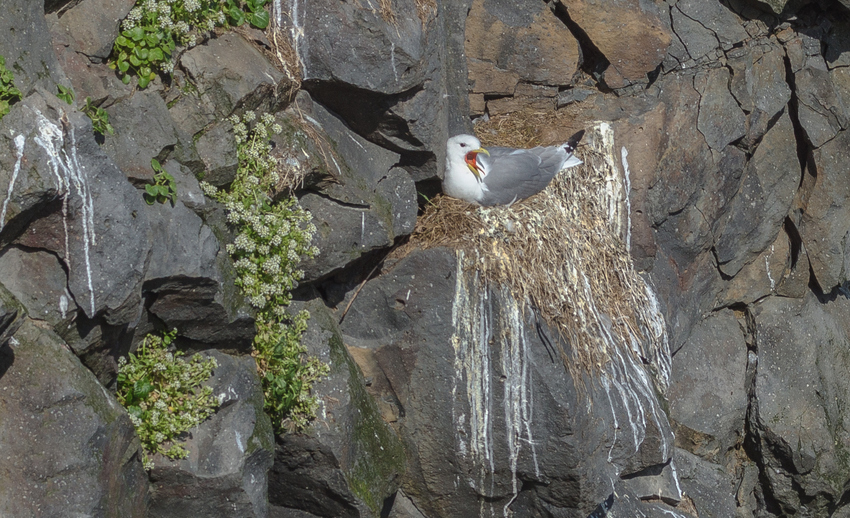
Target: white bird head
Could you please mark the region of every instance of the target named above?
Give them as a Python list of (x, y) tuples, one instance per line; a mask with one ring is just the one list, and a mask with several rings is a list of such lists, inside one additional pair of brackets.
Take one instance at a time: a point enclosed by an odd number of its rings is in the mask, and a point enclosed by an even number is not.
[(476, 158), (478, 153), (483, 153), (489, 156), (489, 152), (481, 146), (479, 139), (474, 136), (466, 134), (462, 134), (450, 138), (447, 142), (447, 154), (450, 160), (462, 160), (479, 181), (481, 181), (481, 171), (478, 166)]

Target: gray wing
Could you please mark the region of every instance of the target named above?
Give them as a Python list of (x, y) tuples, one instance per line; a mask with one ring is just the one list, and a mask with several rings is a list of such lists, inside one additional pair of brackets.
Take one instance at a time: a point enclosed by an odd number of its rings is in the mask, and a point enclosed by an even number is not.
[(479, 154), (478, 158), (484, 166), (487, 173), (482, 181), (488, 190), (481, 201), (481, 205), (506, 205), (526, 198), (543, 190), (558, 172), (568, 155), (561, 145), (552, 147), (540, 147), (524, 150), (497, 147), (489, 148), (490, 156)]

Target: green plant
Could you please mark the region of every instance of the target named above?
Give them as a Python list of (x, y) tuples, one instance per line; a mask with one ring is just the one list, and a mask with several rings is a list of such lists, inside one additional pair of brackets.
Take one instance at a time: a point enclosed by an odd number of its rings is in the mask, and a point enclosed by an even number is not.
[(265, 29), (269, 23), (269, 14), (264, 7), (268, 0), (245, 0), (245, 3), (235, 0), (226, 0), (226, 4), (225, 11), (227, 15), (229, 23), (233, 26), (242, 26), (246, 21), (256, 28), (261, 29)]
[(164, 170), (156, 159), (151, 159), (151, 165), (155, 172), (154, 179), (154, 183), (146, 185), (144, 195), (146, 202), (150, 205), (155, 202), (164, 203), (170, 199), (173, 206), (176, 201), (177, 192), (175, 178)]
[(75, 94), (72, 88), (57, 84), (58, 90), (57, 97), (62, 100), (66, 102), (67, 104), (72, 105), (75, 99)]
[(15, 87), (13, 73), (5, 68), (5, 58), (0, 55), (0, 118), (6, 115), (9, 111), (11, 105), (16, 102), (22, 99), (22, 94), (19, 89)]
[(87, 96), (83, 112), (92, 120), (93, 129), (96, 134), (104, 135), (106, 133), (113, 134), (114, 130), (110, 123), (109, 124), (108, 114), (105, 110), (93, 104), (91, 98)]
[(197, 353), (188, 361), (181, 359), (182, 352), (169, 352), (168, 347), (175, 337), (178, 330), (174, 329), (161, 337), (151, 334), (146, 336), (136, 353), (129, 353), (129, 361), (124, 357), (119, 358), (119, 363), (117, 399), (128, 411), (145, 451), (144, 466), (148, 470), (154, 467), (149, 455), (160, 453), (174, 459), (184, 458), (189, 454), (181, 443), (175, 442), (175, 438), (199, 424), (214, 413), (220, 402), (213, 396), (211, 387), (202, 385), (211, 375), (217, 364), (215, 358), (204, 359)]
[(114, 44), (110, 67), (117, 70), (123, 82), (127, 85), (133, 75), (139, 77), (139, 88), (145, 88), (159, 71), (169, 75), (173, 70), (172, 54), (177, 45), (193, 47), (218, 27), (226, 25), (229, 17), (231, 25), (240, 25), (246, 21), (260, 29), (265, 29), (269, 23), (269, 15), (264, 7), (268, 0), (247, 0), (243, 1), (229, 0), (138, 0), (122, 23), (122, 31)]
[(236, 177), (228, 190), (219, 190), (205, 182), (201, 184), (207, 195), (214, 197), (226, 206), (228, 222), (236, 228), (238, 235), (226, 249), (233, 259), (237, 275), (236, 283), (257, 311), (254, 354), (263, 383), (266, 410), (272, 418), (276, 429), (281, 430), (287, 422), (297, 428), (305, 425), (314, 414), (316, 403), (309, 395), (311, 384), (327, 372), (327, 367), (316, 359), (306, 357), (306, 350), (300, 342), (301, 335), (306, 328), (309, 315), (305, 310), (291, 317), (285, 308), (291, 303), (291, 292), (304, 275), (297, 267), (300, 258), (313, 256), (319, 251), (310, 244), (315, 231), (310, 214), (301, 207), (293, 196), (285, 196), (275, 202), (275, 195), (279, 194), (281, 178), (278, 169), (283, 165), (271, 154), (270, 137), (281, 130), (270, 114), (258, 118), (250, 110), (241, 118), (235, 116), (230, 119), (234, 126), (239, 164)]

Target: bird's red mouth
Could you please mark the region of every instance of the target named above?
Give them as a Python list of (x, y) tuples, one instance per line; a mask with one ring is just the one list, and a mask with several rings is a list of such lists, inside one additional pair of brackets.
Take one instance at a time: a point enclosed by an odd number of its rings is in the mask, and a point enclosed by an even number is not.
[(469, 151), (465, 156), (465, 162), (471, 172), (472, 172), (479, 182), (482, 180), (482, 176), (486, 174), (479, 165), (477, 159), (477, 154), (482, 153), (489, 156), (489, 152), (485, 148), (480, 148), (475, 150)]
[(479, 151), (471, 151), (466, 154), (465, 159), (466, 162), (469, 167), (477, 170), (478, 168), (477, 164), (476, 159), (478, 152)]

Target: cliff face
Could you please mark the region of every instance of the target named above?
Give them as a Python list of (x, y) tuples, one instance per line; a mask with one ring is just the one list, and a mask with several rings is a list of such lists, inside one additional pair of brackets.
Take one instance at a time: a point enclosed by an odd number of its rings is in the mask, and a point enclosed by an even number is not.
[[(584, 1), (428, 0), (269, 2), (270, 28), (229, 31), (174, 53), (172, 74), (159, 75), (145, 88), (123, 83), (107, 63), (120, 25), (134, 6), (133, 0), (6, 1), (0, 17), (0, 52), (21, 94), (0, 125), (0, 516), (382, 516), (397, 517), (536, 516), (843, 516), (850, 512), (846, 490), (850, 477), (850, 355), (850, 203), (850, 26), (845, 1)], [(205, 195), (199, 179), (219, 188), (232, 184), (239, 166), (231, 116), (250, 111), (273, 113), (284, 130), (273, 139), (272, 154), (304, 180), (294, 192), (313, 218), (318, 256), (306, 259), (293, 305), (312, 314), (302, 339), (310, 354), (330, 365), (330, 374), (312, 388), (319, 403), (316, 418), (305, 431), (275, 435), (263, 409), (263, 391), (251, 350), (257, 314), (234, 284), (234, 267), (225, 247), (236, 237), (223, 206)], [(567, 249), (564, 285), (547, 300), (531, 300), (488, 274), (485, 260), (467, 247), (429, 246), (413, 229), (435, 210), (448, 136), (475, 130), (484, 142), (553, 145), (586, 128), (582, 177), (592, 195), (580, 223), (555, 245)], [(148, 333), (177, 328), (177, 348), (216, 357), (218, 366), (208, 382), (221, 402), (217, 414), (187, 434), (188, 457), (174, 462), (159, 454), (147, 474), (129, 414), (114, 399), (119, 358), (135, 350)], [(471, 235), (493, 252), (522, 233), (513, 227), (533, 224), (521, 206), (484, 213), (465, 208), (491, 225)], [(144, 188), (154, 180), (153, 158), (175, 179), (174, 202), (145, 204)], [(115, 133), (95, 136), (82, 108), (87, 97), (106, 111)], [(564, 334), (546, 310), (560, 298), (583, 331)], [(611, 286), (628, 286), (629, 310), (613, 311)], [(584, 230), (603, 236), (597, 251), (573, 241)], [(57, 84), (74, 89), (76, 102), (61, 101)]]

